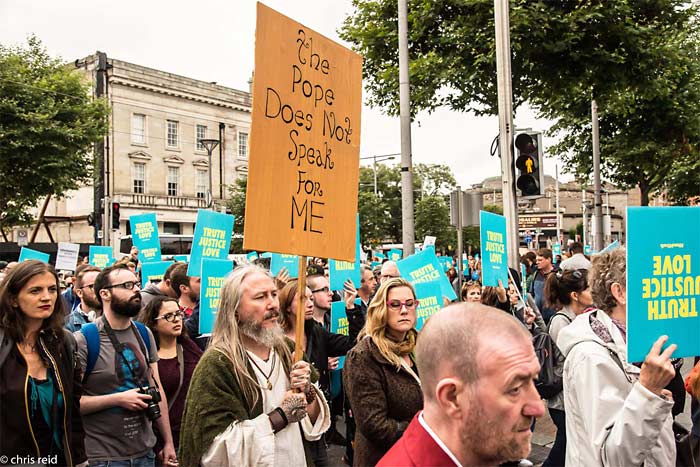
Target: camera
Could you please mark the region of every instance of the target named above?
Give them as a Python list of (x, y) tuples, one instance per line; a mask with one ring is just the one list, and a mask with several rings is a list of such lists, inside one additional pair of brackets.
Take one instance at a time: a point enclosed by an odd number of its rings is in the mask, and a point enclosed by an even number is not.
[(144, 394), (151, 396), (151, 399), (147, 402), (147, 406), (144, 410), (148, 419), (153, 422), (154, 421), (161, 417), (161, 412), (158, 404), (162, 399), (158, 387), (148, 386), (150, 387), (143, 387), (139, 388), (139, 393)]

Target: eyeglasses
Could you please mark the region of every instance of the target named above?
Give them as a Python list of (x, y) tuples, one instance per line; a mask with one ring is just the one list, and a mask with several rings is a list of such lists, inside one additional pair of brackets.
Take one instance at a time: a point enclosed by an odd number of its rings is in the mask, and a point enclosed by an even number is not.
[(179, 310), (181, 311), (175, 312), (171, 312), (167, 313), (161, 317), (155, 318), (155, 320), (164, 319), (168, 322), (174, 322), (178, 320), (182, 320), (185, 314), (184, 313), (182, 309)]
[(419, 304), (419, 300), (410, 299), (405, 301), (395, 300), (388, 300), (386, 303), (389, 309), (393, 311), (400, 311), (404, 306), (409, 310), (415, 309)]
[(121, 283), (117, 284), (113, 284), (103, 287), (105, 289), (118, 288), (122, 288), (128, 290), (133, 290), (133, 289), (137, 284), (137, 282), (133, 281), (128, 281)]
[(319, 292), (328, 293), (330, 292), (330, 288), (327, 286), (324, 287), (310, 291), (314, 294)]
[(94, 290), (94, 284), (89, 284), (91, 285), (86, 285), (79, 287), (79, 289), (83, 289), (87, 288), (91, 290)]

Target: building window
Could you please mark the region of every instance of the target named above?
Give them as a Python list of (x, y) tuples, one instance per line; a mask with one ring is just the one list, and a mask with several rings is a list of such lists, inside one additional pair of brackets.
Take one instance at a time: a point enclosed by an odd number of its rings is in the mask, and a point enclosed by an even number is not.
[(171, 120), (167, 120), (167, 134), (166, 143), (168, 147), (173, 148), (179, 148), (179, 141), (178, 130), (179, 122)]
[(133, 193), (138, 194), (145, 194), (146, 174), (146, 164), (142, 163), (135, 162), (132, 166)]
[(195, 190), (197, 198), (205, 198), (208, 190), (208, 171), (199, 169), (197, 169), (195, 175)]
[(167, 196), (178, 196), (179, 182), (179, 167), (168, 167), (167, 184)]
[(202, 143), (201, 144), (200, 140), (207, 138), (207, 126), (198, 124), (196, 126), (196, 150), (199, 151), (205, 151), (206, 149)]
[(177, 235), (181, 234), (181, 228), (180, 223), (174, 222), (164, 222), (163, 225), (163, 233), (170, 234), (177, 234)]
[(238, 146), (239, 158), (248, 159), (248, 134), (239, 132), (238, 137)]
[(133, 114), (131, 121), (131, 139), (132, 143), (137, 144), (146, 144), (146, 116), (142, 114)]

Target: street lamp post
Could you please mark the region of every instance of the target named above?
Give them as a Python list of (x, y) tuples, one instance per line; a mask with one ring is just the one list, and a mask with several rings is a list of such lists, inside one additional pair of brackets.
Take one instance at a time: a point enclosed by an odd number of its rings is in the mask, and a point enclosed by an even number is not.
[(213, 167), (212, 162), (212, 155), (213, 151), (220, 143), (219, 139), (202, 138), (204, 139), (199, 139), (199, 143), (205, 148), (208, 154), (209, 187), (208, 194), (207, 204), (207, 208), (211, 208), (213, 204), (213, 192), (212, 171)]
[(374, 194), (376, 195), (378, 194), (377, 181), (377, 162), (379, 161), (392, 160), (396, 158), (394, 157), (402, 154), (400, 153), (393, 153), (395, 154), (377, 155), (369, 156), (365, 157), (361, 157), (360, 160), (364, 160), (371, 159), (373, 160), (374, 184)]

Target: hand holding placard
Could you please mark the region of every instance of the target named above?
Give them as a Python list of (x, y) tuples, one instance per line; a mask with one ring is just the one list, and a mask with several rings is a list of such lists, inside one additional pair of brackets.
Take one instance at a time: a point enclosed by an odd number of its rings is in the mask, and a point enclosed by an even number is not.
[(670, 359), (677, 346), (674, 344), (669, 345), (662, 353), (661, 349), (668, 339), (668, 336), (663, 335), (656, 341), (647, 355), (642, 365), (639, 380), (642, 385), (654, 394), (659, 395), (675, 376), (675, 370)]

